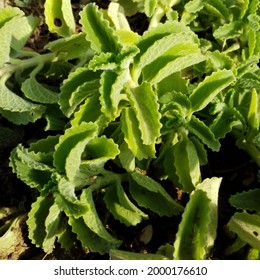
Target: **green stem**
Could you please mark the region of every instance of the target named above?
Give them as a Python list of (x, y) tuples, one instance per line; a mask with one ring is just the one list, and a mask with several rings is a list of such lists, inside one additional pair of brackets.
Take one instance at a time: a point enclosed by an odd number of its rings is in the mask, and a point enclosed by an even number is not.
[(56, 57), (56, 54), (54, 53), (47, 53), (49, 54), (38, 55), (28, 59), (23, 60), (15, 61), (15, 63), (9, 64), (5, 66), (0, 69), (0, 78), (2, 77), (6, 77), (4, 78), (5, 80), (7, 79), (14, 73), (20, 71), (22, 71), (28, 68), (36, 66), (40, 64), (45, 64), (45, 63), (53, 61)]

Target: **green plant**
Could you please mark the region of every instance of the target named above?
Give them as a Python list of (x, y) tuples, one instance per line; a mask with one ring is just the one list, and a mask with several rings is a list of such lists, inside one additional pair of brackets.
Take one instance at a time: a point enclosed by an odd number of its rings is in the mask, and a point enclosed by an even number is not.
[[(33, 203), (28, 219), (29, 237), (34, 244), (48, 253), (53, 251), (57, 239), (64, 249), (72, 248), (75, 239), (79, 240), (85, 249), (103, 254), (109, 252), (116, 258), (120, 254), (127, 258), (127, 253), (119, 251), (121, 241), (105, 227), (105, 218), (108, 214), (126, 226), (135, 226), (152, 213), (159, 216), (183, 215), (173, 246), (166, 245), (158, 250), (158, 256), (147, 255), (151, 258), (161, 258), (166, 249), (171, 252), (164, 258), (185, 259), (204, 259), (208, 257), (216, 239), (218, 192), (222, 178), (202, 178), (200, 166), (207, 164), (207, 149), (218, 152), (221, 146), (220, 139), (231, 133), (236, 137), (238, 146), (247, 151), (259, 166), (259, 69), (258, 65), (260, 44), (259, 9), (258, 1), (221, 1), (217, 0), (169, 1), (149, 1), (135, 0), (111, 2), (107, 10), (101, 10), (93, 3), (87, 4), (80, 13), (81, 32), (77, 33), (70, 2), (64, 0), (58, 7), (56, 1), (46, 0), (45, 5), (46, 21), (51, 32), (56, 32), (60, 38), (45, 45), (46, 54), (24, 51), (23, 47), (39, 21), (33, 17), (25, 17), (21, 11), (15, 8), (5, 8), (0, 11), (0, 112), (3, 117), (17, 125), (24, 125), (42, 118), (46, 120), (46, 131), (53, 131), (52, 136), (32, 142), (26, 147), (20, 144), (11, 153), (10, 164), (14, 173), (25, 183), (38, 191), (37, 200)], [(237, 213), (231, 219), (227, 226), (248, 244), (260, 250), (258, 214)], [(141, 35), (131, 30), (127, 17), (143, 11), (149, 20), (149, 28)], [(189, 202), (185, 207), (164, 189), (165, 182), (172, 184), (172, 189), (189, 194)], [(237, 201), (242, 197), (235, 196), (231, 202), (235, 207), (247, 210), (245, 205), (239, 206)], [(242, 229), (251, 224), (255, 226), (245, 233)], [(98, 205), (107, 209), (102, 217)], [(249, 210), (259, 210), (253, 205)]]

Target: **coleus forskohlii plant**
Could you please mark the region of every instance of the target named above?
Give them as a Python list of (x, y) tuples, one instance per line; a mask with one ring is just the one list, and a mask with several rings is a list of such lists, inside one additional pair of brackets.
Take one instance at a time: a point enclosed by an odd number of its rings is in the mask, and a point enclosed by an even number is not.
[[(97, 5), (91, 3), (85, 6), (80, 13), (81, 32), (77, 32), (70, 1), (64, 0), (60, 2), (47, 0), (45, 4), (45, 17), (50, 31), (58, 34), (60, 38), (47, 44), (44, 55), (24, 50), (24, 45), (39, 21), (33, 17), (26, 17), (19, 9), (7, 7), (0, 11), (0, 77), (0, 112), (3, 117), (17, 125), (24, 125), (42, 118), (46, 120), (46, 130), (54, 131), (51, 136), (32, 142), (26, 147), (20, 144), (11, 152), (10, 163), (14, 173), (31, 188), (37, 189), (39, 195), (28, 215), (29, 237), (35, 245), (43, 248), (46, 253), (52, 252), (57, 241), (66, 249), (72, 248), (76, 237), (87, 251), (103, 253), (110, 252), (112, 258), (130, 258), (131, 254), (117, 250), (123, 241), (107, 230), (104, 217), (99, 215), (98, 202), (106, 208), (107, 213), (126, 226), (135, 226), (149, 217), (150, 211), (159, 216), (183, 215), (173, 244), (160, 248), (157, 255), (147, 255), (147, 258), (207, 259), (216, 239), (218, 192), (222, 178), (202, 178), (199, 166), (207, 164), (207, 149), (218, 152), (221, 146), (219, 140), (231, 132), (236, 137), (239, 147), (245, 149), (259, 165), (259, 58), (259, 1), (247, 1), (243, 4), (239, 1), (200, 0), (186, 1), (146, 1), (140, 0), (112, 1), (106, 10), (99, 9)], [(260, 250), (258, 214), (236, 213), (227, 226), (238, 235), (237, 244), (249, 243), (256, 250)], [(150, 24), (142, 36), (131, 30), (127, 17), (139, 12), (145, 13)], [(170, 182), (173, 189), (190, 194), (189, 202), (184, 207), (163, 188), (165, 182)], [(244, 205), (242, 194), (231, 198), (232, 205), (243, 210), (257, 210)], [(170, 245), (170, 254), (163, 256), (163, 250)], [(51, 87), (46, 84), (53, 80), (58, 82)], [(145, 258), (144, 254), (133, 257)], [(251, 193), (246, 193), (247, 200)]]

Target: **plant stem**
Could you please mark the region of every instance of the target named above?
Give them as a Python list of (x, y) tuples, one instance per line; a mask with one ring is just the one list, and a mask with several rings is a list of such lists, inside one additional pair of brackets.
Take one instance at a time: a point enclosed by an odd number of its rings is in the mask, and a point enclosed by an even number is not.
[(53, 61), (56, 57), (56, 54), (54, 53), (47, 53), (49, 54), (38, 55), (28, 59), (16, 61), (14, 63), (8, 64), (0, 69), (0, 78), (5, 76), (6, 77), (5, 79), (9, 78), (13, 73), (20, 71), (22, 71), (28, 68), (49, 62)]

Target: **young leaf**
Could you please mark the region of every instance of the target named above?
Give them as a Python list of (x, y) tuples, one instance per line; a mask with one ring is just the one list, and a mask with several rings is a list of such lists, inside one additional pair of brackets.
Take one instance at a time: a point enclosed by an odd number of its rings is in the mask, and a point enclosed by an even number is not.
[(194, 112), (199, 111), (206, 107), (217, 95), (218, 94), (232, 83), (235, 79), (235, 78), (231, 70), (227, 70), (223, 69), (213, 73), (211, 76), (207, 76), (194, 90), (190, 96), (190, 100), (192, 105), (192, 111)]
[(70, 216), (68, 222), (69, 224), (72, 228), (72, 232), (76, 234), (77, 235), (77, 239), (81, 242), (82, 246), (86, 252), (90, 251), (91, 252), (97, 252), (101, 254), (103, 254), (107, 253), (110, 249), (119, 247), (120, 246), (113, 243), (111, 243), (104, 239), (100, 237), (91, 230), (90, 229), (85, 223), (82, 217), (78, 219), (76, 219), (72, 216)]
[(99, 11), (97, 6), (91, 3), (84, 7), (83, 12), (80, 12), (80, 18), (81, 16), (80, 22), (83, 27), (83, 32), (86, 33), (86, 38), (91, 44), (92, 49), (99, 53), (102, 52), (109, 52), (117, 54), (120, 51), (121, 47), (115, 34), (114, 30), (109, 26), (109, 22), (103, 18), (103, 14)]
[(218, 193), (221, 181), (221, 178), (214, 177), (210, 179), (206, 179), (200, 184), (196, 188), (190, 195), (190, 199), (185, 208), (179, 227), (174, 245), (174, 259), (187, 260), (196, 259), (194, 260), (206, 259), (207, 255), (214, 244), (216, 236), (217, 224), (217, 217)]
[(206, 124), (193, 115), (187, 125), (188, 130), (196, 136), (205, 144), (211, 149), (214, 151), (218, 151), (220, 149), (220, 145), (219, 141), (215, 138), (215, 136), (208, 126), (206, 126)]
[(128, 96), (133, 109), (135, 111), (137, 119), (139, 123), (139, 128), (141, 132), (141, 137), (143, 141), (143, 144), (148, 145), (154, 145), (157, 139), (160, 135), (160, 130), (161, 126), (160, 119), (159, 106), (157, 101), (157, 97), (150, 84), (148, 83), (143, 83), (140, 87), (134, 88), (128, 92)]
[(259, 215), (255, 215), (244, 212), (240, 213), (236, 212), (231, 218), (227, 225), (229, 229), (237, 234), (239, 238), (251, 245), (252, 247), (257, 249), (260, 250), (260, 234), (259, 230), (260, 226), (260, 219)]
[(132, 152), (137, 159), (142, 160), (142, 159), (151, 157), (152, 159), (155, 155), (155, 146), (153, 145), (146, 145), (144, 144), (142, 139), (141, 138), (141, 133), (138, 127), (139, 125), (136, 115), (133, 109), (131, 108), (124, 108), (121, 115), (121, 120), (122, 130), (124, 134), (124, 141), (127, 143), (128, 147)]
[(118, 73), (111, 71), (106, 71), (102, 73), (100, 84), (101, 82), (100, 93), (100, 98), (99, 98), (101, 106), (101, 110), (105, 115), (108, 119), (113, 120), (118, 116), (118, 107), (120, 99), (120, 94), (128, 78), (128, 71), (127, 69)]
[(54, 204), (50, 207), (48, 216), (46, 218), (45, 222), (45, 226), (46, 236), (43, 242), (42, 247), (44, 251), (44, 252), (48, 254), (52, 252), (55, 246), (55, 242), (58, 234), (60, 230), (61, 214), (61, 212), (56, 204)]
[(149, 217), (148, 216), (135, 206), (129, 199), (124, 191), (124, 190), (120, 183), (116, 183), (115, 185), (111, 185), (106, 188), (104, 199), (105, 202), (107, 207), (114, 217), (116, 219), (123, 223), (127, 226), (134, 226), (141, 222), (143, 219), (147, 219)]
[(83, 217), (83, 219), (85, 223), (90, 229), (92, 231), (111, 245), (111, 249), (113, 246), (114, 248), (118, 247), (121, 243), (122, 242), (118, 240), (110, 235), (103, 225), (97, 213), (93, 199), (92, 193), (90, 189), (84, 189), (81, 195), (80, 200), (84, 203), (85, 203), (89, 206), (89, 210)]
[(31, 205), (31, 209), (28, 215), (28, 219), (27, 222), (29, 233), (29, 237), (32, 242), (32, 243), (36, 245), (36, 247), (41, 247), (46, 236), (45, 227), (45, 221), (49, 213), (49, 208), (53, 205), (54, 201), (52, 198), (48, 198), (40, 196), (39, 196), (35, 202)]
[[(75, 164), (75, 166), (79, 166), (81, 159), (81, 155), (87, 142), (92, 138), (94, 138), (97, 134), (97, 126), (93, 123), (85, 123), (83, 122), (77, 126), (74, 126), (66, 130), (64, 134), (60, 137), (59, 142), (55, 147), (55, 151), (53, 156), (54, 158), (54, 165), (58, 171), (64, 172), (65, 170), (68, 171), (69, 165)], [(68, 159), (67, 159), (71, 153), (73, 154), (75, 153), (76, 158), (72, 157), (72, 156)], [(75, 149), (73, 152), (73, 147)]]
[(167, 216), (178, 215), (183, 211), (183, 207), (171, 198), (171, 197), (164, 189), (161, 185), (149, 177), (139, 174), (141, 173), (133, 172), (131, 175), (133, 180), (130, 181), (130, 187), (129, 189), (131, 194), (140, 206), (151, 209), (154, 212), (161, 216)]
[(182, 189), (187, 192), (191, 192), (201, 180), (200, 168), (199, 163), (199, 159), (194, 144), (188, 139), (181, 139), (173, 146), (174, 162), (171, 164), (174, 164), (179, 181)]
[(71, 2), (70, 0), (62, 0), (58, 2), (59, 1), (50, 0), (46, 0), (45, 3), (45, 16), (48, 27), (51, 32), (55, 32), (59, 35), (63, 37), (67, 37), (71, 35), (75, 32), (75, 22), (72, 9)]

